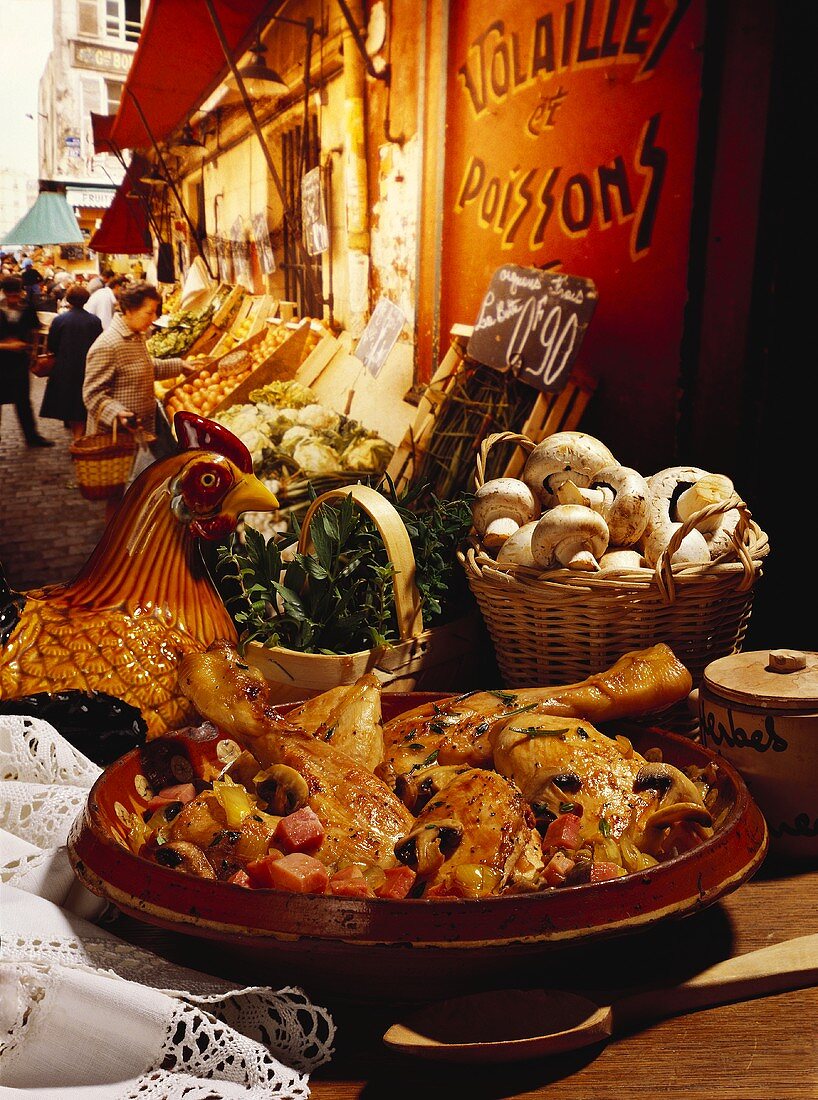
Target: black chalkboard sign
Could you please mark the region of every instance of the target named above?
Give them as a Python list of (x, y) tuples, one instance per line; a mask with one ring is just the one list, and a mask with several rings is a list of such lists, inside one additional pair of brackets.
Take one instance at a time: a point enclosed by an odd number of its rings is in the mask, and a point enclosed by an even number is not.
[(499, 370), (511, 369), (520, 380), (544, 392), (559, 392), (565, 384), (596, 305), (598, 295), (592, 279), (512, 265), (505, 265), (494, 272), (467, 346), (467, 353), (470, 358)]
[(380, 297), (354, 352), (355, 356), (360, 359), (368, 371), (374, 376), (378, 375), (398, 338), (406, 322), (406, 316), (397, 305), (385, 297)]

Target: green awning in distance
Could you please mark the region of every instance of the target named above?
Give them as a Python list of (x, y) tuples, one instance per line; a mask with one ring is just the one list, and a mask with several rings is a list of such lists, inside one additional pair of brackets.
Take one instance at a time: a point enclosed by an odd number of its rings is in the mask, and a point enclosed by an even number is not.
[(5, 236), (1, 246), (15, 245), (24, 246), (76, 244), (85, 243), (83, 235), (73, 211), (66, 199), (65, 195), (54, 191), (41, 190), (33, 206)]

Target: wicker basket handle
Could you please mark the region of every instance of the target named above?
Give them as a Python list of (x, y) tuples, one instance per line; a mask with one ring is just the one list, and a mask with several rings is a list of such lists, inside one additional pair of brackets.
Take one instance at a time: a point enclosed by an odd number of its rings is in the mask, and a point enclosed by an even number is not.
[(407, 530), (397, 511), (385, 497), (368, 486), (354, 484), (330, 489), (311, 503), (302, 521), (298, 547), (299, 553), (308, 553), (311, 545), (309, 530), (312, 518), (318, 508), (327, 501), (350, 496), (374, 523), (384, 543), (388, 557), (393, 566), (393, 586), (398, 630), (401, 641), (406, 641), (419, 635), (424, 630), (420, 598), (415, 582), (415, 560)]
[(479, 489), (485, 482), (485, 475), (488, 453), (495, 444), (507, 442), (519, 444), (528, 455), (532, 452), (536, 445), (532, 440), (521, 434), (507, 431), (487, 435), (481, 443), (476, 460), (475, 488)]
[(754, 563), (747, 546), (746, 536), (749, 529), (750, 514), (746, 504), (735, 492), (726, 499), (706, 506), (691, 515), (674, 532), (665, 549), (658, 558), (655, 569), (656, 579), (665, 601), (669, 603), (675, 599), (675, 585), (671, 562), (672, 557), (690, 531), (698, 527), (702, 522), (734, 509), (738, 509), (739, 517), (738, 522), (730, 537), (738, 559), (745, 573), (736, 591), (747, 591), (752, 587), (755, 579)]

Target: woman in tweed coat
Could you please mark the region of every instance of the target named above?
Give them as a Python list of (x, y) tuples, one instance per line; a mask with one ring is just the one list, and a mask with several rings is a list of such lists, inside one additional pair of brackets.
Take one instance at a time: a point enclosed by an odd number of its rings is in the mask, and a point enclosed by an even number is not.
[[(120, 313), (115, 314), (110, 326), (98, 337), (88, 352), (83, 397), (88, 415), (88, 434), (111, 429), (115, 419), (121, 427), (132, 426), (137, 422), (150, 434), (157, 435), (157, 405), (154, 390), (154, 380), (175, 377), (189, 366), (180, 358), (157, 359), (151, 356), (146, 347), (146, 334), (158, 316), (161, 297), (156, 287), (144, 281), (136, 283), (122, 291), (119, 300)], [(106, 519), (111, 517), (122, 496), (107, 502)], [(153, 446), (154, 457), (161, 457)]]

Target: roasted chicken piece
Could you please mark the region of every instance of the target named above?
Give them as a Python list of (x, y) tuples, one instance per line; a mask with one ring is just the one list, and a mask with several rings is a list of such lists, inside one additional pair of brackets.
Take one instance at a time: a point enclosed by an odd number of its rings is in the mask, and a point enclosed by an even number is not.
[(423, 896), (483, 897), (538, 888), (537, 876), (542, 869), (541, 842), (531, 810), (517, 787), (496, 772), (479, 769), (465, 769), (456, 772), (418, 816), (412, 829), (396, 848), (398, 858), (415, 870), (423, 886)]
[(377, 771), (392, 787), (400, 789), (401, 777), (410, 777), (428, 764), (468, 764), (475, 767), (490, 767), (492, 759), (491, 732), (518, 715), (557, 715), (597, 722), (638, 717), (659, 712), (685, 698), (692, 688), (692, 677), (666, 644), (660, 643), (647, 649), (626, 653), (608, 670), (590, 676), (585, 680), (565, 687), (531, 688), (474, 692), (422, 706), (399, 716), (384, 727), (384, 761)]
[(381, 712), (381, 694), (380, 683), (374, 675), (368, 674), (359, 678), (355, 683), (331, 689), (309, 700), (289, 713), (288, 719), (313, 736), (328, 742), (354, 759), (361, 765), (371, 771), (383, 760), (383, 730)]
[(330, 742), (312, 736), (276, 712), (269, 700), (269, 689), (261, 674), (242, 661), (235, 647), (227, 643), (216, 643), (205, 653), (188, 655), (180, 666), (179, 686), (201, 715), (231, 736), (267, 769), (283, 765), (282, 782), (290, 775), (294, 786), (304, 781), (303, 797), (324, 825), (326, 836), (316, 855), (333, 870), (358, 861), (386, 868), (397, 865), (393, 846), (412, 829), (414, 818), (386, 784)]
[(581, 814), (581, 835), (586, 839), (599, 838), (630, 839), (639, 850), (657, 856), (664, 854), (669, 836), (676, 826), (707, 829), (713, 821), (696, 786), (673, 765), (649, 762), (634, 750), (627, 738), (606, 736), (583, 719), (565, 719), (557, 716), (528, 714), (495, 729), (491, 739), (496, 770), (516, 783), (541, 820), (555, 818), (568, 811)]

